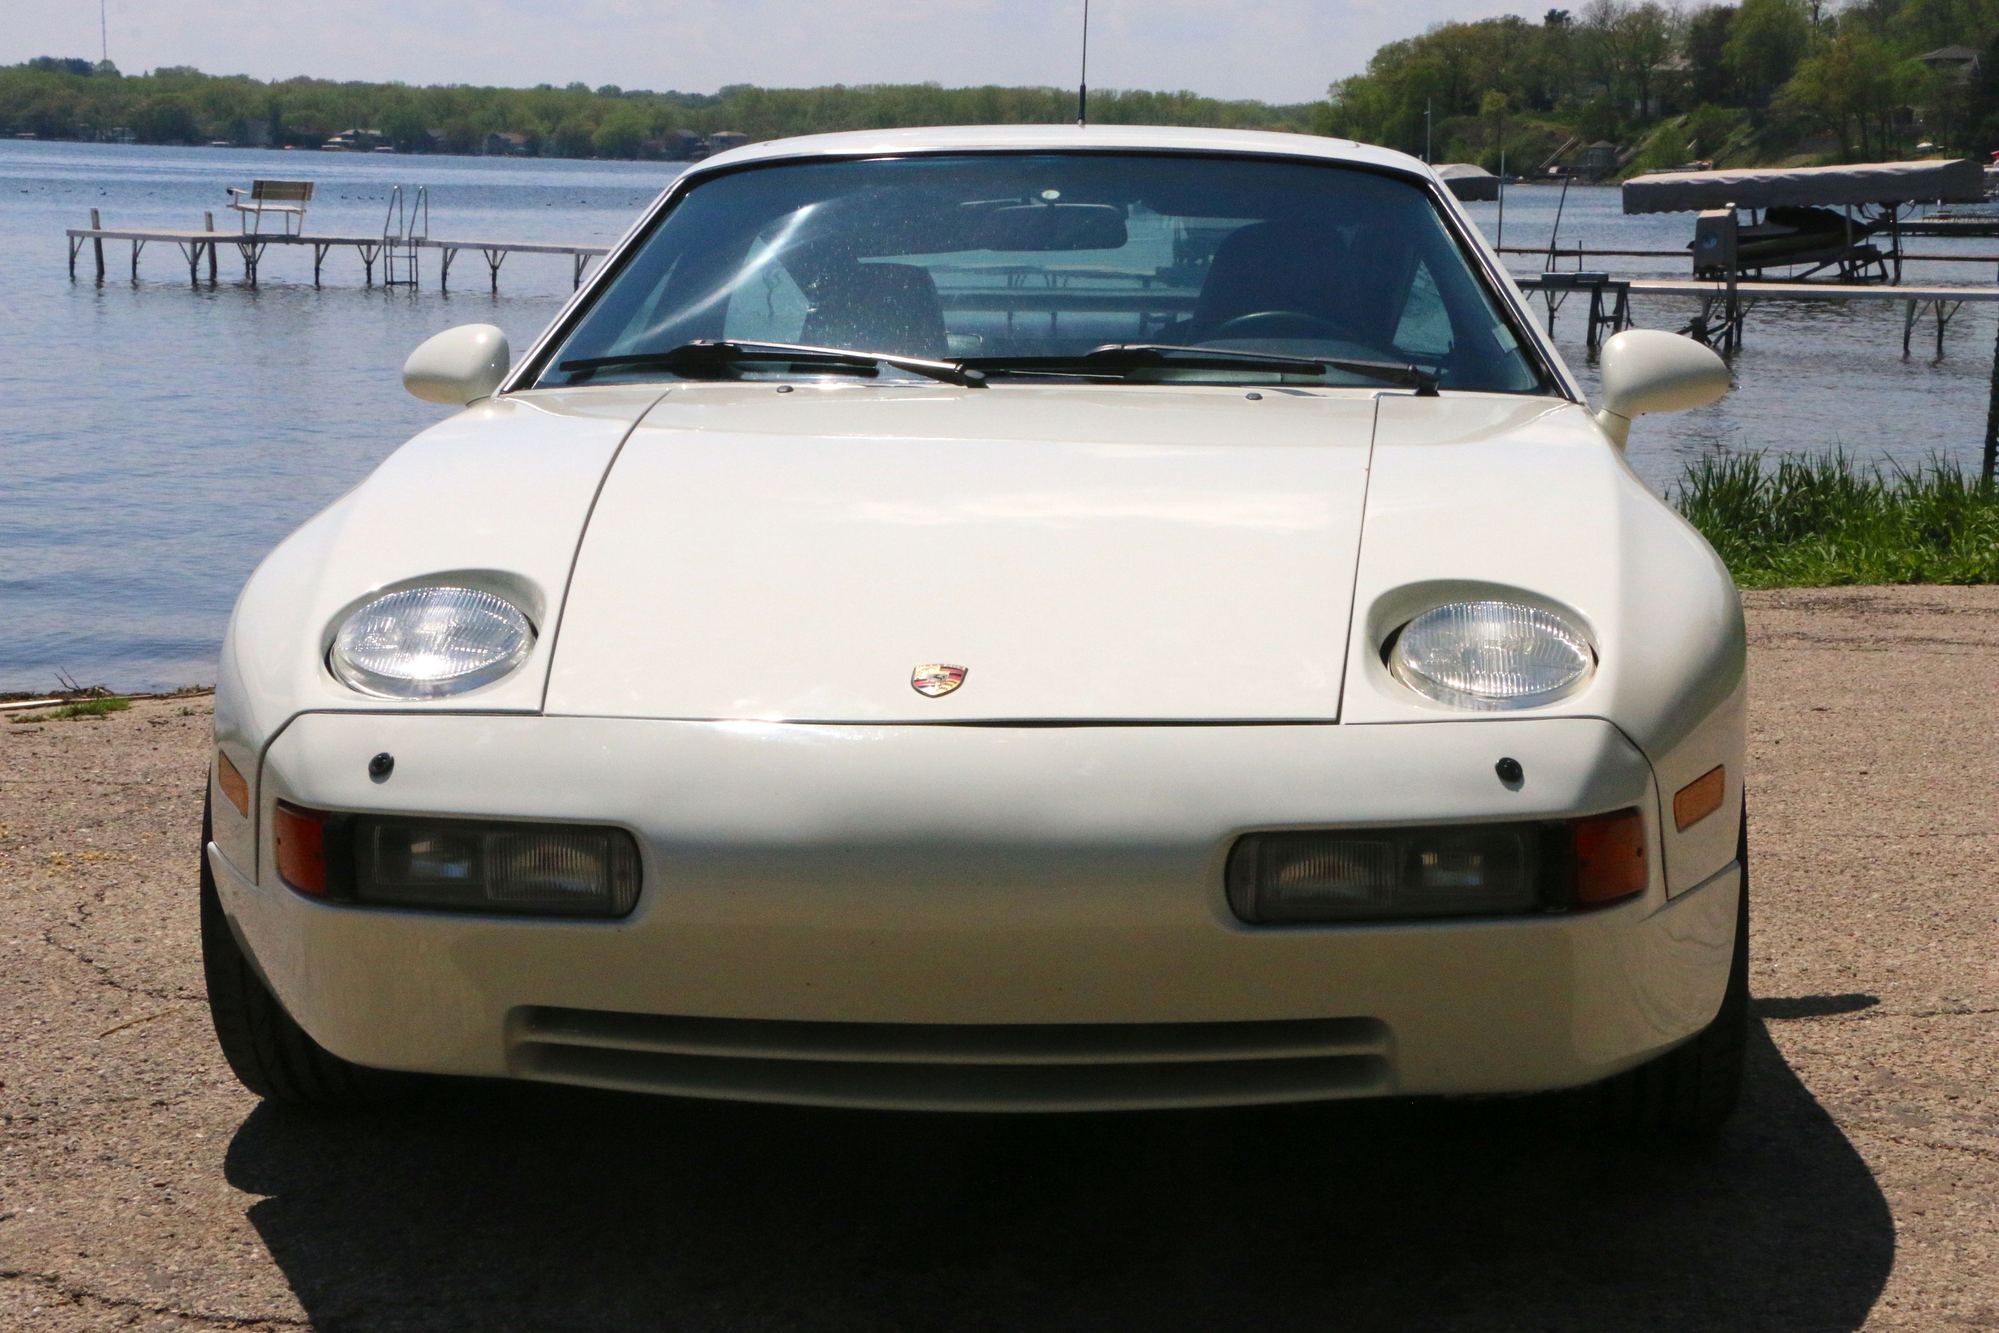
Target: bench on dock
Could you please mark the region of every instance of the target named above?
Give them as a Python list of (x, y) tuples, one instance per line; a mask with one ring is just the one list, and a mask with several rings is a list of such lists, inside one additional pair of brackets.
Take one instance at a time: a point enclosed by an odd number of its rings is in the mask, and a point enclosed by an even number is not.
[(228, 187), (227, 192), (231, 197), (228, 208), (239, 213), (242, 229), (247, 232), (260, 232), (264, 214), (276, 214), (286, 235), (302, 231), (303, 218), (314, 191), (314, 182), (303, 181), (256, 179), (248, 190), (238, 187)]

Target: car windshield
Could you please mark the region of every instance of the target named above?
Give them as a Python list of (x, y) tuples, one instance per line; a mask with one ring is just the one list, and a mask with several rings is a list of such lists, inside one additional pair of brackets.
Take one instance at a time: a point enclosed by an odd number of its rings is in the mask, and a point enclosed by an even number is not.
[(1424, 187), (1406, 178), (1349, 167), (1273, 158), (1065, 152), (928, 155), (888, 159), (787, 162), (738, 170), (692, 184), (624, 259), (537, 369), (538, 388), (636, 378), (745, 378), (858, 375), (921, 383), (950, 373), (825, 352), (824, 348), (976, 367), (968, 384), (1050, 376), (1105, 381), (1397, 383), (1449, 390), (1545, 391), (1547, 381)]

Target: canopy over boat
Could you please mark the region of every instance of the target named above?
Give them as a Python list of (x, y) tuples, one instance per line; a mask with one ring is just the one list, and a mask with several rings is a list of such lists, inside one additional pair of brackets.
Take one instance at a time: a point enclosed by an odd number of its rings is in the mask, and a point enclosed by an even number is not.
[(1455, 197), (1466, 202), (1498, 200), (1500, 185), (1499, 178), (1476, 164), (1453, 163), (1440, 165), (1435, 168), (1437, 174)]
[(1621, 201), (1626, 214), (1700, 210), (1732, 207), (1889, 205), (1919, 202), (1976, 202), (1985, 198), (1983, 165), (1975, 159), (1935, 160), (1831, 166), (1656, 173), (1625, 181)]

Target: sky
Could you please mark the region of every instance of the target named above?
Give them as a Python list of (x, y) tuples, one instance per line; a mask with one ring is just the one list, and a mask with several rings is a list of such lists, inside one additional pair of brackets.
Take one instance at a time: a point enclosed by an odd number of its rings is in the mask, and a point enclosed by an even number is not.
[[(106, 0), (110, 58), (127, 73), (173, 64), (275, 80), (301, 74), (335, 79), (526, 86), (544, 83), (708, 92), (735, 83), (786, 86), (904, 82), (1071, 86), (1076, 78), (1082, 0), (610, 0)], [(1187, 90), (1220, 97), (1290, 102), (1318, 99), (1332, 80), (1361, 70), (1376, 47), (1439, 22), (1535, 8), (1500, 0), (1091, 0), (1090, 84), (1094, 87)], [(98, 0), (0, 0), (0, 65), (42, 55), (98, 57)]]

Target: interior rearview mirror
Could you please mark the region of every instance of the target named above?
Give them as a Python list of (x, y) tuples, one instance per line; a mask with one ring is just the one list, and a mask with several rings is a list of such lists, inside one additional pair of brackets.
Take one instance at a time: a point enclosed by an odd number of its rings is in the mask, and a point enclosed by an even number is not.
[(1109, 204), (1023, 204), (998, 207), (979, 217), (972, 248), (1006, 252), (1039, 252), (1119, 249), (1128, 243), (1124, 210)]
[(468, 324), (450, 328), (426, 340), (410, 354), (403, 368), (403, 383), (408, 392), (425, 401), (460, 407), (493, 395), (510, 368), (511, 348), (504, 332), (491, 324)]
[(1729, 367), (1711, 349), (1687, 337), (1658, 330), (1631, 329), (1617, 334), (1604, 343), (1600, 360), (1602, 405), (1595, 418), (1614, 444), (1624, 445), (1632, 419), (1644, 414), (1685, 410), (1715, 402), (1731, 387)]

